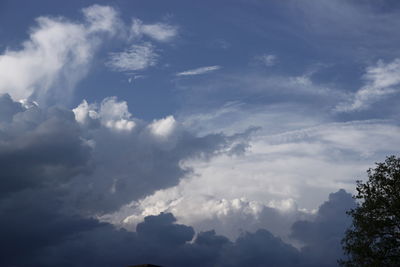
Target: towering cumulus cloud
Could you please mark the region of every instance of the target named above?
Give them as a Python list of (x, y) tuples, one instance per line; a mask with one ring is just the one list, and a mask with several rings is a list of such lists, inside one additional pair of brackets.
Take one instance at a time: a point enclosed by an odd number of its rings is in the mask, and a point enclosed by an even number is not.
[(79, 207), (85, 207), (96, 212), (111, 212), (123, 205), (147, 195), (157, 190), (177, 184), (181, 178), (190, 173), (189, 169), (180, 164), (183, 160), (195, 157), (206, 158), (215, 154), (228, 152), (232, 142), (230, 137), (219, 134), (215, 134), (197, 137), (185, 129), (171, 116), (149, 123), (134, 118), (128, 110), (127, 103), (114, 97), (104, 99), (100, 104), (88, 104), (85, 100), (74, 110), (75, 118), (84, 130), (84, 138), (92, 147), (93, 163), (96, 167), (90, 175), (80, 179), (75, 179), (71, 184), (79, 201)]
[[(194, 237), (194, 228), (176, 224), (172, 214), (148, 217), (137, 228), (136, 233), (120, 230), (89, 216), (117, 210), (121, 206), (162, 188), (174, 185), (190, 171), (179, 164), (182, 160), (193, 157), (210, 157), (215, 154), (229, 152), (233, 137), (217, 134), (197, 137), (185, 130), (171, 117), (148, 123), (132, 118), (126, 103), (114, 97), (103, 100), (100, 105), (83, 102), (73, 111), (61, 108), (42, 108), (33, 102), (15, 103), (8, 94), (1, 96), (0, 147), (1, 184), (0, 199), (0, 214), (3, 219), (0, 224), (2, 254), (0, 261), (1, 265), (48, 266), (84, 266), (91, 265), (110, 266), (145, 260), (154, 260), (163, 263), (185, 264), (198, 261), (194, 258), (180, 259), (183, 251), (194, 250), (192, 258), (200, 256), (197, 246), (188, 244)], [(158, 255), (154, 259), (154, 245)], [(72, 258), (67, 255), (77, 255)]]

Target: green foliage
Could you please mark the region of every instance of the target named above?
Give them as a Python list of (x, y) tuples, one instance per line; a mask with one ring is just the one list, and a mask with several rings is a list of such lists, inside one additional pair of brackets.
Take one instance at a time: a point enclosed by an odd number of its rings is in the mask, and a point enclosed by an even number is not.
[(343, 266), (400, 266), (400, 159), (390, 155), (383, 163), (377, 163), (376, 169), (370, 169), (367, 171), (369, 180), (367, 182), (357, 181), (357, 194), (353, 197), (358, 200), (358, 206), (355, 208), (347, 212), (353, 219), (352, 225), (347, 231), (342, 243), (344, 251), (347, 255), (348, 259), (338, 261)]

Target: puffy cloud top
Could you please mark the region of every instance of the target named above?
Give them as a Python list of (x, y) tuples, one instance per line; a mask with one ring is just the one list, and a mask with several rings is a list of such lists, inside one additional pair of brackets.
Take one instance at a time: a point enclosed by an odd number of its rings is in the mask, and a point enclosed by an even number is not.
[(162, 138), (166, 138), (173, 133), (177, 126), (177, 122), (175, 120), (173, 116), (167, 116), (166, 118), (158, 120), (156, 120), (152, 123), (149, 126), (151, 133), (157, 136)]
[(123, 101), (118, 101), (116, 97), (109, 97), (104, 99), (101, 103), (99, 108), (97, 104), (88, 104), (86, 100), (83, 100), (81, 104), (73, 110), (75, 115), (75, 119), (81, 124), (85, 125), (86, 124), (92, 123), (97, 120), (104, 126), (110, 129), (117, 131), (130, 131), (135, 127), (135, 122), (131, 118), (131, 114), (128, 110), (127, 102)]

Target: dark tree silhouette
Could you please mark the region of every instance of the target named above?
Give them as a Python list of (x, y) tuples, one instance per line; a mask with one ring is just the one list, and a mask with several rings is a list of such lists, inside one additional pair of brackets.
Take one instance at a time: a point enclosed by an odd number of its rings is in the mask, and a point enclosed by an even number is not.
[(338, 261), (343, 266), (400, 266), (400, 159), (394, 156), (390, 156), (382, 163), (377, 163), (376, 167), (367, 171), (369, 180), (367, 182), (357, 181), (357, 194), (353, 197), (359, 201), (357, 207), (347, 212), (353, 219), (352, 226), (348, 229), (342, 242), (343, 247), (345, 254), (349, 257)]

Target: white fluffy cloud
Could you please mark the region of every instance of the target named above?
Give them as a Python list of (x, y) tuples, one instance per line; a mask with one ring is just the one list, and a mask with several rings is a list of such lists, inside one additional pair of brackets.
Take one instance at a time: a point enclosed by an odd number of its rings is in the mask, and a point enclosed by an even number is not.
[(142, 43), (141, 45), (137, 44), (133, 45), (129, 48), (122, 52), (118, 52), (110, 53), (109, 62), (106, 64), (116, 71), (133, 71), (142, 70), (155, 65), (157, 61), (158, 55), (155, 51), (154, 46), (150, 43)]
[(97, 119), (99, 116), (97, 111), (95, 110), (97, 109), (96, 105), (91, 104), (90, 106), (86, 100), (83, 100), (81, 104), (74, 109), (73, 110), (75, 117), (76, 121), (80, 123), (81, 124), (85, 124), (87, 123), (89, 119)]
[(366, 69), (366, 72), (363, 77), (365, 81), (365, 85), (356, 92), (350, 102), (340, 103), (335, 109), (340, 112), (345, 112), (361, 110), (366, 109), (375, 102), (392, 94), (399, 93), (400, 75), (400, 59), (396, 59), (389, 63), (384, 63), (383, 61), (379, 61), (375, 66), (371, 66)]
[(76, 83), (84, 77), (88, 70), (89, 63), (99, 43), (98, 34), (102, 33), (113, 34), (115, 30), (115, 24), (117, 19), (115, 10), (109, 7), (103, 7), (95, 5), (83, 10), (87, 22), (83, 23), (68, 21), (64, 19), (45, 17), (38, 17), (36, 26), (30, 31), (29, 39), (22, 44), (22, 48), (18, 50), (6, 50), (0, 56), (0, 93), (8, 93), (16, 100), (31, 98), (44, 104), (48, 99), (55, 100), (68, 100), (74, 90)]
[(151, 124), (149, 126), (150, 129), (152, 134), (161, 138), (166, 138), (171, 135), (176, 128), (177, 127), (177, 123), (174, 117), (173, 116), (169, 116), (163, 119), (157, 120), (156, 120)]
[(99, 116), (103, 124), (108, 127), (117, 130), (128, 130), (128, 131), (132, 130), (135, 124), (131, 119), (131, 114), (128, 110), (127, 102), (124, 101), (118, 102), (116, 97), (110, 97), (103, 100), (101, 104), (99, 112)]
[[(244, 197), (238, 198), (227, 198), (205, 194), (202, 188), (198, 194), (194, 190), (189, 193), (183, 184), (187, 182), (182, 181), (179, 186), (170, 189), (157, 191), (156, 193), (141, 200), (125, 206), (116, 213), (106, 215), (101, 217), (101, 219), (124, 227), (128, 229), (133, 229), (145, 216), (157, 214), (161, 212), (172, 212), (179, 218), (180, 222), (190, 223), (198, 232), (213, 229), (222, 234), (234, 240), (243, 231), (254, 231), (260, 228), (265, 228), (283, 238), (287, 238), (290, 231), (290, 227), (293, 222), (301, 218), (311, 218), (314, 213), (299, 211), (293, 200), (289, 199), (284, 201), (276, 201), (266, 204), (259, 201), (249, 200)], [(191, 178), (187, 183), (194, 184), (194, 182)], [(195, 184), (198, 186), (205, 187), (198, 183)]]
[(97, 104), (88, 104), (86, 100), (83, 100), (81, 104), (73, 110), (76, 119), (79, 123), (84, 125), (89, 123), (90, 120), (99, 120), (103, 126), (116, 131), (130, 131), (134, 128), (135, 124), (131, 117), (132, 117), (131, 113), (128, 110), (128, 106), (126, 101), (118, 101), (116, 97), (109, 97), (104, 99), (101, 103), (99, 108)]
[(166, 42), (170, 41), (174, 39), (178, 33), (178, 27), (166, 23), (144, 24), (141, 20), (137, 19), (133, 19), (132, 25), (131, 28), (131, 33), (134, 38), (139, 38), (143, 35), (144, 35), (154, 40), (161, 42)]

